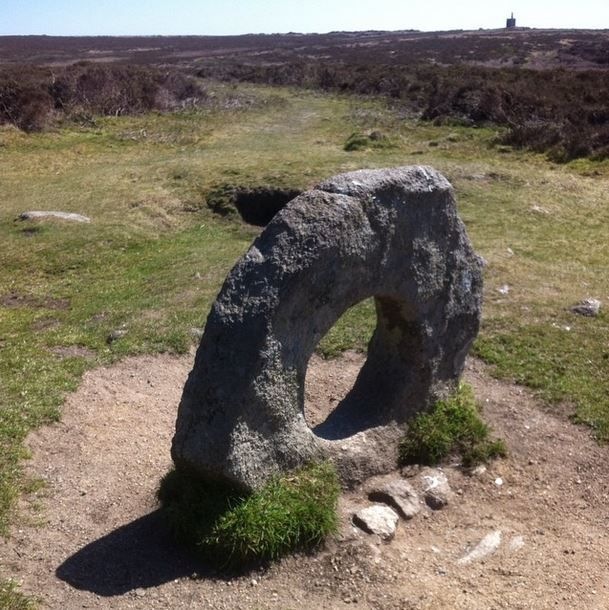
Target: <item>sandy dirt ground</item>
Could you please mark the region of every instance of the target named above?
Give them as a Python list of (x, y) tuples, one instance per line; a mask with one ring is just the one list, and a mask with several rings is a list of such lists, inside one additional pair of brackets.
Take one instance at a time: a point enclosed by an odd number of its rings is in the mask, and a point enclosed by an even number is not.
[[(352, 607), (376, 609), (440, 609), (609, 608), (609, 449), (597, 446), (586, 429), (573, 426), (564, 415), (550, 415), (525, 389), (491, 379), (481, 362), (469, 361), (466, 374), (496, 435), (506, 440), (511, 456), (493, 464), (483, 473), (468, 476), (453, 464), (444, 467), (456, 497), (443, 511), (422, 510), (413, 520), (400, 522), (395, 539), (387, 544), (368, 534), (354, 535), (349, 521), (352, 508), (368, 502), (357, 490), (341, 499), (342, 534), (315, 556), (294, 556), (255, 572), (232, 578), (222, 577), (189, 557), (173, 544), (164, 529), (154, 498), (159, 479), (170, 467), (169, 448), (181, 389), (192, 362), (192, 355), (178, 358), (166, 356), (130, 358), (115, 366), (87, 372), (78, 391), (67, 398), (61, 423), (41, 429), (28, 439), (32, 455), (26, 466), (30, 475), (45, 480), (45, 489), (20, 503), (21, 516), (8, 539), (0, 541), (0, 575), (20, 581), (23, 591), (38, 598), (43, 608), (208, 609), (328, 609)], [(351, 386), (364, 358), (349, 352), (336, 361), (312, 360), (307, 377), (307, 416), (312, 424), (335, 405)], [(487, 536), (500, 544), (495, 552), (480, 560), (459, 561)]]

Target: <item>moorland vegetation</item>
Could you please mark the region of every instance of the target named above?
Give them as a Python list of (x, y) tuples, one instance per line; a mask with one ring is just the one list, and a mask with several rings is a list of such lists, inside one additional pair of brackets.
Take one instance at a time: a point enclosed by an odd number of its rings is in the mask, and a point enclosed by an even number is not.
[[(609, 328), (605, 302), (609, 297), (607, 228), (607, 74), (603, 63), (605, 39), (599, 34), (558, 33), (551, 37), (531, 32), (530, 38), (490, 40), (482, 36), (425, 37), (404, 33), (400, 45), (388, 34), (346, 34), (310, 39), (301, 36), (242, 38), (229, 50), (227, 41), (207, 41), (199, 53), (196, 38), (183, 41), (189, 53), (150, 38), (166, 54), (157, 62), (159, 51), (128, 51), (142, 42), (101, 40), (115, 61), (80, 63), (89, 53), (80, 41), (65, 41), (61, 65), (49, 65), (54, 56), (47, 46), (62, 41), (32, 40), (27, 52), (14, 50), (0, 72), (0, 186), (2, 190), (0, 298), (0, 531), (7, 534), (19, 495), (34, 502), (44, 486), (23, 476), (24, 440), (31, 429), (59, 419), (64, 396), (78, 385), (84, 370), (136, 353), (186, 353), (200, 335), (205, 315), (228, 270), (259, 231), (229, 211), (241, 193), (265, 187), (296, 193), (339, 171), (417, 163), (434, 165), (453, 182), (461, 215), (476, 249), (486, 260), (484, 320), (473, 352), (492, 365), (495, 374), (532, 387), (549, 407), (591, 427), (599, 442), (609, 441)], [(373, 304), (368, 300), (347, 311), (318, 346), (319, 354), (330, 358), (346, 349), (364, 350), (375, 322)], [(22, 211), (35, 208), (78, 212), (92, 217), (90, 224), (16, 220)], [(599, 316), (586, 318), (573, 314), (569, 306), (590, 295), (605, 303)], [(420, 56), (419, 38), (435, 49), (434, 60), (407, 65), (406, 58)], [(438, 65), (442, 44), (448, 55), (474, 58)], [(17, 605), (15, 587), (8, 583), (0, 591)], [(422, 420), (419, 433), (426, 438), (430, 427)], [(324, 62), (306, 60), (305, 55), (326, 56)], [(570, 44), (550, 44), (568, 37)]]

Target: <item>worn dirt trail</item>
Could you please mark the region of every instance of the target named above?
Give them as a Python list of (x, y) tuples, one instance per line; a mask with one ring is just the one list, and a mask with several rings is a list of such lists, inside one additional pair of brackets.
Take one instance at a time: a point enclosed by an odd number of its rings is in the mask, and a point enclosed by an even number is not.
[[(608, 449), (597, 446), (587, 431), (545, 411), (526, 390), (491, 379), (479, 362), (469, 361), (467, 376), (496, 434), (506, 439), (511, 455), (477, 476), (465, 476), (455, 466), (444, 467), (457, 498), (441, 512), (425, 510), (408, 522), (401, 522), (395, 539), (389, 545), (364, 535), (349, 541), (334, 540), (316, 557), (290, 557), (270, 568), (232, 579), (222, 579), (183, 554), (166, 536), (153, 497), (160, 477), (170, 468), (169, 450), (177, 402), (193, 357), (133, 357), (115, 366), (87, 372), (80, 387), (66, 402), (62, 422), (38, 431), (28, 439), (33, 458), (27, 464), (30, 475), (44, 479), (46, 489), (21, 504), (22, 516), (8, 540), (0, 541), (0, 576), (12, 576), (22, 583), (22, 590), (39, 598), (43, 608), (208, 609), (329, 609), (349, 607), (377, 609), (609, 608), (609, 480)], [(329, 363), (314, 358), (307, 376), (310, 420), (332, 407), (353, 382), (363, 358), (357, 354), (350, 354)], [(486, 535), (502, 538), (498, 550), (487, 558), (464, 565), (457, 561)], [(348, 508), (365, 500), (354, 492), (340, 503), (345, 516), (344, 532), (349, 532)]]

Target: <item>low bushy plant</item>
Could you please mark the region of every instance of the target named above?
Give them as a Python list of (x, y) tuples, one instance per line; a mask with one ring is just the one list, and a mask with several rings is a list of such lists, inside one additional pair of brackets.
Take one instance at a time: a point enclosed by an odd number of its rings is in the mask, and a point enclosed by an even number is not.
[(470, 386), (461, 384), (455, 394), (448, 399), (437, 402), (431, 411), (417, 415), (410, 423), (408, 431), (400, 443), (399, 460), (401, 465), (416, 464), (434, 465), (453, 453), (460, 454), (463, 466), (469, 467), (507, 454), (503, 441), (490, 439), (488, 426), (482, 421)]
[(177, 539), (193, 549), (205, 560), (221, 567), (239, 567), (277, 558), (294, 551), (314, 548), (337, 528), (336, 505), (340, 488), (334, 467), (327, 463), (311, 465), (287, 475), (274, 478), (260, 490), (248, 495), (224, 484), (205, 480), (192, 473), (176, 469), (171, 471), (163, 479), (157, 493), (170, 528)]
[(52, 69), (25, 65), (0, 68), (0, 124), (11, 124), (26, 132), (42, 131), (50, 126), (55, 118), (81, 119), (96, 116), (111, 116), (141, 114), (153, 110), (170, 111), (194, 107), (203, 103), (207, 94), (195, 79), (177, 70), (161, 70), (150, 66), (112, 65), (78, 62), (70, 66)]

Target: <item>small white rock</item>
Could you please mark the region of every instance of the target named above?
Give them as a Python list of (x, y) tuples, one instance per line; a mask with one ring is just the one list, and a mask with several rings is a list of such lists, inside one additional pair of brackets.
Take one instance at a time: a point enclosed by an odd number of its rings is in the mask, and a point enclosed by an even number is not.
[(599, 314), (601, 307), (601, 301), (595, 298), (588, 298), (584, 300), (571, 307), (571, 312), (584, 316), (591, 317), (595, 317)]
[(510, 552), (515, 552), (519, 550), (525, 546), (525, 542), (523, 536), (519, 535), (517, 535), (510, 540), (509, 545), (508, 547)]
[(465, 565), (471, 563), (471, 562), (480, 560), (495, 552), (501, 544), (502, 536), (501, 531), (497, 530), (487, 535), (468, 553), (459, 559), (457, 563), (461, 565)]
[(19, 219), (22, 220), (31, 220), (51, 218), (75, 222), (88, 223), (92, 220), (88, 217), (80, 214), (60, 211), (28, 211), (20, 214)]
[(384, 540), (389, 540), (394, 537), (399, 518), (396, 512), (387, 506), (378, 505), (374, 505), (362, 509), (353, 515), (353, 523), (368, 533), (379, 535)]

